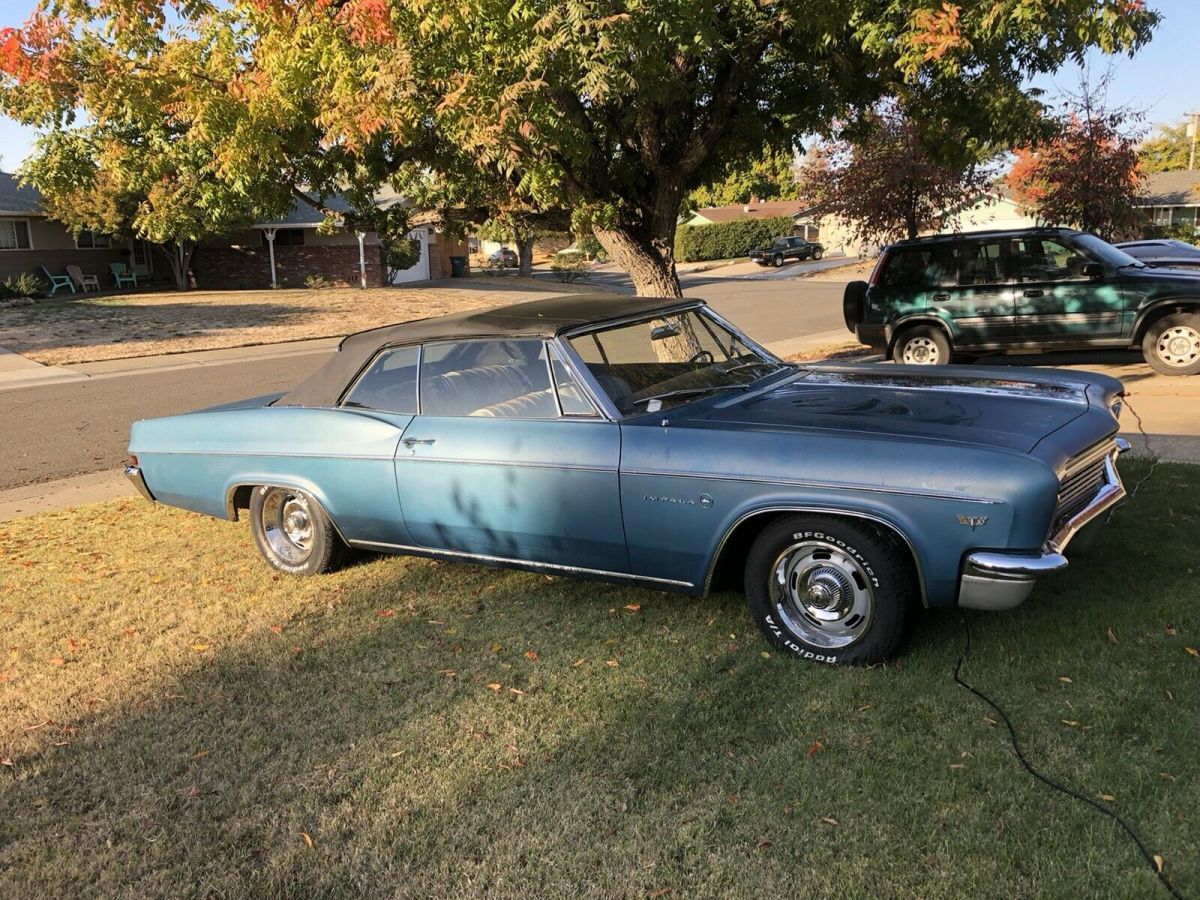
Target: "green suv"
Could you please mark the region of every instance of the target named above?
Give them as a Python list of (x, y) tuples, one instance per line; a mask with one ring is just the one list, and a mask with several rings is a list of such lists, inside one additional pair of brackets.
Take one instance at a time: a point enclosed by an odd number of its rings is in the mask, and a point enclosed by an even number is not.
[(861, 342), (886, 352), (893, 361), (909, 364), (937, 364), (979, 353), (1015, 349), (1141, 348), (1147, 362), (1157, 371), (1169, 375), (1200, 374), (1200, 272), (1150, 267), (1091, 234), (1063, 228), (1045, 228), (935, 236), (899, 242), (884, 249), (868, 282), (851, 282), (844, 293), (845, 323)]

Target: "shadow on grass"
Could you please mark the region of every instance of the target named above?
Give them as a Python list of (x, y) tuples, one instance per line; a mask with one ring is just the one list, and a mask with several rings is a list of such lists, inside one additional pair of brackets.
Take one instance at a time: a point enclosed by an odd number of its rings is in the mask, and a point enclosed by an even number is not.
[[(769, 654), (733, 595), (704, 600), (455, 565), (385, 560), (362, 565), (348, 597), (276, 634), (251, 634), (187, 672), (166, 673), (157, 699), (78, 726), (76, 742), (23, 759), (0, 786), (0, 883), (11, 897), (46, 892), (107, 895), (640, 896), (668, 889), (685, 896), (882, 896), (1147, 895), (1153, 879), (1122, 835), (1080, 805), (1059, 801), (1018, 770), (988, 711), (951, 683), (949, 673), (962, 638), (957, 613), (925, 613), (900, 664), (870, 670), (828, 669)], [(1197, 502), (1172, 493), (1199, 483), (1180, 468), (1163, 467), (1138, 508), (1120, 513), (1089, 559), (1040, 587), (1031, 603), (1011, 614), (973, 617), (977, 646), (966, 676), (995, 692), (1013, 712), (1035, 759), (1086, 791), (1115, 794), (1185, 888), (1199, 877), (1195, 716), (1200, 707), (1195, 662), (1181, 649), (1198, 631), (1194, 579), (1179, 563), (1194, 554)], [(1168, 619), (1181, 638), (1164, 637)]]

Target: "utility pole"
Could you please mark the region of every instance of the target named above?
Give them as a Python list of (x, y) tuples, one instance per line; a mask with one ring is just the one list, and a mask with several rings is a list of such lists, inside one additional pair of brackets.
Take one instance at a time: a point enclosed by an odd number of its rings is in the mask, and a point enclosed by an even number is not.
[(1200, 112), (1194, 112), (1188, 114), (1190, 118), (1186, 133), (1191, 140), (1189, 163), (1188, 170), (1195, 170), (1197, 140), (1198, 132), (1200, 132)]

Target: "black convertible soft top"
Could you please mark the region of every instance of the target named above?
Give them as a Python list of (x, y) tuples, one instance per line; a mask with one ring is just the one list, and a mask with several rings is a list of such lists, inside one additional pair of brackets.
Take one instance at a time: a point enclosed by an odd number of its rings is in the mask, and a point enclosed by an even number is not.
[(528, 337), (549, 338), (578, 327), (680, 307), (703, 305), (703, 300), (621, 296), (609, 293), (590, 293), (554, 297), (487, 309), (473, 310), (385, 326), (349, 335), (342, 341), (330, 360), (309, 378), (279, 399), (275, 406), (335, 406), (346, 387), (384, 346), (441, 340), (493, 337)]

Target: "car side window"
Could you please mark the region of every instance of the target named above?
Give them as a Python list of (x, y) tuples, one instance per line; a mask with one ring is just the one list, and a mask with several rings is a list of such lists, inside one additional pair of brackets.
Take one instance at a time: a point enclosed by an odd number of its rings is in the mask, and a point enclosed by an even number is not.
[(540, 340), (519, 339), (427, 344), (420, 375), (420, 405), (422, 415), (441, 416), (468, 416), (514, 418), (557, 418), (558, 410), (547, 364), (545, 343)]
[(889, 257), (880, 278), (880, 284), (884, 287), (918, 287), (922, 285), (926, 266), (930, 255), (928, 249), (923, 250), (916, 247), (894, 250)]
[(1009, 280), (1006, 265), (1003, 242), (989, 242), (969, 243), (964, 246), (959, 271), (958, 283), (962, 286), (1004, 284)]
[(1014, 242), (1014, 251), (1021, 280), (1025, 282), (1047, 282), (1087, 280), (1083, 273), (1083, 266), (1091, 260), (1080, 252), (1056, 240), (1044, 238), (1027, 238)]
[(553, 375), (562, 411), (565, 416), (597, 416), (596, 410), (556, 351), (551, 346), (550, 355)]
[(386, 350), (379, 355), (353, 386), (342, 402), (342, 406), (362, 408), (411, 415), (417, 413), (417, 374), (420, 347), (404, 347)]

